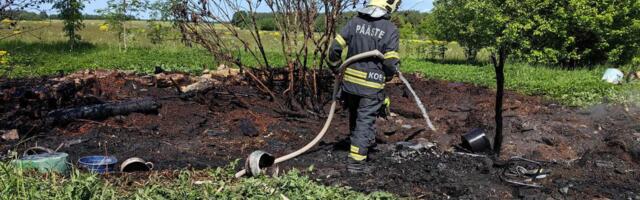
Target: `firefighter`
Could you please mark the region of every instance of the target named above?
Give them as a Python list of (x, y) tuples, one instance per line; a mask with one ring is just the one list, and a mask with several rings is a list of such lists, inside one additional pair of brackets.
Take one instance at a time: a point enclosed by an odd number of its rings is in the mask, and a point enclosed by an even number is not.
[(356, 61), (345, 69), (341, 86), (340, 98), (348, 110), (349, 114), (350, 142), (351, 142), (347, 170), (352, 173), (370, 173), (374, 167), (367, 163), (369, 148), (375, 143), (375, 121), (382, 111), (388, 111), (389, 101), (384, 92), (385, 83), (391, 80), (397, 72), (400, 59), (398, 51), (399, 41), (399, 33), (397, 28), (390, 20), (390, 15), (398, 9), (401, 0), (370, 0), (367, 6), (357, 11), (358, 15), (350, 20), (335, 38), (329, 50), (327, 62), (334, 73), (340, 73), (335, 71), (341, 63), (343, 50), (347, 49), (347, 56), (350, 57), (367, 51), (378, 50), (384, 54), (384, 60), (372, 58)]

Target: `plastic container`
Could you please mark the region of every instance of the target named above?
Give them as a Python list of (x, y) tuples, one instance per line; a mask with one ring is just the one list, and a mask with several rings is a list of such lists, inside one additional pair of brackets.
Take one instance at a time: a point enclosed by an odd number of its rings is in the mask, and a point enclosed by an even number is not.
[(477, 128), (473, 129), (468, 133), (462, 136), (462, 146), (474, 152), (484, 152), (491, 149), (491, 145), (490, 142), (486, 136), (485, 130)]
[(80, 168), (84, 169), (90, 172), (95, 173), (101, 174), (110, 173), (114, 171), (116, 167), (116, 164), (118, 161), (115, 157), (111, 156), (87, 156), (79, 159), (78, 162)]
[(22, 158), (17, 160), (13, 160), (11, 163), (20, 168), (25, 169), (35, 169), (42, 173), (57, 172), (57, 173), (66, 174), (69, 168), (68, 161), (68, 154), (60, 152), (56, 152), (52, 153), (45, 153), (25, 156)]

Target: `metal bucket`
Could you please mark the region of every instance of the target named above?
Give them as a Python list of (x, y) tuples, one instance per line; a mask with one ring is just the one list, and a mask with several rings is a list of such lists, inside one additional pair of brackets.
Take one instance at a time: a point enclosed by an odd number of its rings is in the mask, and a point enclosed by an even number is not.
[(472, 151), (473, 152), (484, 152), (490, 150), (491, 150), (491, 145), (489, 140), (486, 136), (486, 131), (482, 129), (478, 128), (474, 128), (470, 132), (466, 134), (461, 137), (462, 142), (462, 146)]
[(120, 166), (120, 171), (123, 172), (148, 171), (149, 171), (153, 169), (154, 168), (154, 164), (152, 162), (148, 162), (140, 158), (136, 157), (134, 157), (124, 160)]
[(252, 176), (256, 176), (262, 173), (263, 169), (269, 167), (273, 165), (275, 161), (275, 157), (270, 154), (260, 150), (251, 153), (247, 159), (245, 163), (245, 168)]

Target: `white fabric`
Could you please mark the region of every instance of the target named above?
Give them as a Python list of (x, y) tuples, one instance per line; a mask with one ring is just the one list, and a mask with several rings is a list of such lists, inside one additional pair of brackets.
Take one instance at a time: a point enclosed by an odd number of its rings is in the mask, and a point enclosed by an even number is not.
[(618, 84), (622, 82), (624, 76), (623, 72), (618, 69), (614, 68), (610, 68), (606, 70), (602, 78), (602, 80), (604, 80), (609, 83), (616, 84)]

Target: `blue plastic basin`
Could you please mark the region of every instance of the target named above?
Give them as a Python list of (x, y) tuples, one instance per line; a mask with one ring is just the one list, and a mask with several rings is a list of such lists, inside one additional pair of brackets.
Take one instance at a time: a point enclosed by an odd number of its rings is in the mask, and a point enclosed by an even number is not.
[(116, 158), (112, 156), (86, 156), (86, 157), (79, 158), (78, 163), (80, 167), (85, 169), (90, 172), (95, 173), (102, 174), (109, 173), (115, 171), (115, 167), (117, 162)]

